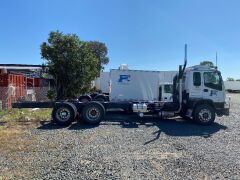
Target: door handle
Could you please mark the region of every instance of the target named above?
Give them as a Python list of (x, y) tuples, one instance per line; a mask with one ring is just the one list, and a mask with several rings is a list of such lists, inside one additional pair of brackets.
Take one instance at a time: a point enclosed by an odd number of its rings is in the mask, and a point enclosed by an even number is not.
[(208, 92), (208, 89), (205, 89), (202, 91), (207, 92)]

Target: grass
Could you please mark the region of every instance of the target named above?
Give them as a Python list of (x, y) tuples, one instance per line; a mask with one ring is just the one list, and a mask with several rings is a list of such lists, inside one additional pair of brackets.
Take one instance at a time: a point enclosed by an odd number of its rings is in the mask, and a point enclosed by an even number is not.
[[(23, 153), (31, 151), (34, 147), (31, 147), (33, 140), (28, 134), (30, 129), (39, 126), (41, 122), (51, 121), (51, 109), (14, 109), (10, 111), (1, 111), (0, 114), (0, 150), (1, 154), (8, 158), (9, 158), (16, 162), (16, 159), (19, 163), (24, 162), (18, 155), (19, 152), (23, 152)], [(25, 173), (24, 170), (16, 168), (9, 171), (10, 170), (0, 170), (0, 179), (13, 179), (23, 177), (27, 174), (27, 170)]]
[(0, 117), (0, 150), (11, 148), (8, 146), (13, 142), (14, 142), (21, 136), (28, 131), (29, 127), (34, 127), (39, 126), (40, 122), (50, 121), (51, 117), (51, 109), (40, 109), (36, 110), (28, 109), (20, 110), (22, 109), (13, 109), (15, 110), (1, 112)]
[(34, 122), (49, 121), (51, 118), (51, 109), (15, 109), (8, 111), (4, 111), (0, 112), (0, 123), (2, 122), (12, 124), (12, 123), (25, 122)]

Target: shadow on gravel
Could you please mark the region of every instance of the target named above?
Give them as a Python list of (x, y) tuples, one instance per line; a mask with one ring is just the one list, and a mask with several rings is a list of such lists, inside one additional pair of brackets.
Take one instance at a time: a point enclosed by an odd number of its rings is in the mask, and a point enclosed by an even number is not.
[[(105, 121), (101, 122), (100, 126), (118, 126), (122, 128), (145, 128), (144, 130), (148, 131), (148, 128), (155, 126), (159, 129), (151, 134), (156, 135), (155, 138), (145, 143), (146, 144), (150, 143), (160, 138), (161, 133), (165, 133), (166, 135), (173, 136), (200, 136), (206, 138), (211, 137), (211, 135), (221, 130), (227, 129), (227, 127), (218, 123), (214, 123), (208, 126), (203, 126), (190, 121), (187, 121), (180, 118), (169, 119), (165, 119), (161, 120), (157, 117), (147, 116), (143, 118), (139, 118), (135, 115), (128, 115), (121, 113), (107, 113), (106, 116)], [(82, 130), (96, 128), (100, 125), (93, 125), (85, 124), (81, 122), (71, 124), (67, 128), (70, 130)], [(66, 128), (67, 127), (59, 126), (50, 122), (46, 122), (41, 125), (38, 129), (47, 130), (51, 130), (55, 129)]]
[(155, 122), (151, 125), (145, 125), (148, 126), (154, 126), (158, 127), (159, 130), (158, 130), (152, 133), (157, 135), (156, 136), (154, 139), (144, 143), (147, 144), (155, 140), (159, 139), (160, 135), (162, 132), (170, 136), (180, 136), (178, 137), (187, 136), (198, 136), (206, 138), (208, 138), (215, 133), (221, 130), (223, 130), (227, 129), (227, 127), (217, 123), (213, 123), (212, 125), (206, 126), (199, 125), (192, 122), (186, 121), (180, 118), (178, 119), (174, 119), (162, 120)]
[(47, 121), (49, 122), (39, 123), (42, 125), (36, 129), (47, 130), (61, 129), (66, 128), (70, 130), (80, 130), (95, 128), (99, 126), (100, 125), (95, 125), (85, 124), (81, 122), (80, 123), (78, 122), (73, 123), (69, 126), (61, 126), (56, 124), (52, 122)]
[(66, 127), (55, 124), (54, 123), (50, 121), (51, 122), (47, 121), (49, 122), (40, 122), (41, 126), (36, 129), (47, 130), (51, 130), (64, 128)]
[(181, 118), (168, 119), (164, 119), (160, 120), (159, 118), (150, 116), (142, 118), (141, 119), (136, 116), (130, 115), (110, 114), (112, 115), (106, 116), (106, 121), (102, 122), (101, 125), (115, 125), (120, 126), (123, 128), (138, 128), (144, 126), (146, 127), (147, 132), (147, 128), (155, 126), (159, 129), (151, 134), (156, 135), (153, 139), (147, 142), (144, 144), (148, 144), (160, 138), (160, 136), (162, 132), (170, 136), (198, 136), (206, 138), (208, 138), (215, 133), (221, 130), (223, 130), (227, 129), (227, 127), (216, 122), (211, 125), (205, 126), (197, 124), (191, 121), (184, 120)]
[(97, 125), (85, 124), (81, 122), (82, 123), (77, 122), (79, 123), (74, 123), (70, 126), (67, 128), (70, 130), (83, 130), (88, 129), (95, 128), (99, 126), (97, 123)]

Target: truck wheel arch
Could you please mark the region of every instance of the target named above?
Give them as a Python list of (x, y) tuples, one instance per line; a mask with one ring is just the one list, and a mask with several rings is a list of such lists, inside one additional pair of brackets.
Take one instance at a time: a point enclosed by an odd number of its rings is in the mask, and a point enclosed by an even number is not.
[(216, 110), (214, 104), (212, 100), (208, 99), (203, 99), (205, 100), (197, 100), (194, 102), (193, 102), (192, 106), (193, 104), (192, 108), (193, 106), (192, 110), (193, 108), (193, 112), (195, 108), (196, 109), (197, 106), (205, 104), (210, 106), (214, 108), (214, 110)]

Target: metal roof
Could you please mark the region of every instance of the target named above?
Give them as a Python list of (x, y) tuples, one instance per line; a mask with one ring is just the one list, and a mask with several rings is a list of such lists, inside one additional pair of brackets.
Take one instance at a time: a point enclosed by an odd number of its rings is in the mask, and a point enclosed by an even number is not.
[(32, 70), (41, 69), (45, 66), (41, 65), (37, 65), (21, 64), (0, 64), (0, 69), (14, 69), (18, 70), (16, 69), (25, 70), (31, 69)]

